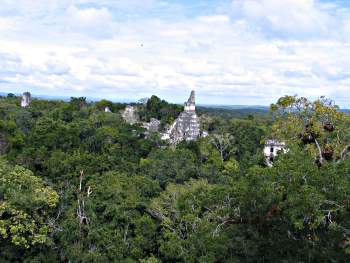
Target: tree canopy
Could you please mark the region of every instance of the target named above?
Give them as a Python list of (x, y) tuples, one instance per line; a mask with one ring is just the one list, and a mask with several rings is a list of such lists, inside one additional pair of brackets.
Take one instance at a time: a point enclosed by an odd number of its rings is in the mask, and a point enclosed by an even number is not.
[[(34, 99), (27, 108), (20, 108), (20, 98), (11, 95), (0, 99), (0, 261), (9, 262), (248, 262), (350, 262), (350, 165), (348, 152), (350, 143), (350, 117), (329, 100), (322, 98), (312, 101), (294, 96), (284, 96), (271, 106), (270, 111), (243, 112), (205, 108), (199, 111), (202, 129), (209, 131), (209, 135), (190, 142), (185, 141), (173, 146), (161, 140), (159, 134), (147, 134), (140, 124), (130, 124), (123, 120), (120, 112), (127, 105), (108, 101), (90, 102), (83, 98), (73, 98), (68, 102)], [(144, 122), (156, 117), (164, 125), (171, 124), (183, 108), (153, 96), (133, 105)], [(287, 150), (276, 157), (271, 168), (266, 165), (262, 151), (267, 138), (285, 142)], [(107, 106), (111, 112), (105, 112)]]

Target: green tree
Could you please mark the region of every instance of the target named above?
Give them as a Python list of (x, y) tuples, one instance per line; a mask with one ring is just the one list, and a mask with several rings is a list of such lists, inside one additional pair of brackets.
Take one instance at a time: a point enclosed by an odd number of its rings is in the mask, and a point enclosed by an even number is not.
[(307, 151), (314, 157), (316, 162), (321, 165), (326, 161), (338, 161), (346, 158), (347, 154), (350, 149), (350, 119), (349, 115), (339, 111), (339, 107), (329, 100), (323, 97), (313, 102), (301, 97), (286, 96), (279, 99), (277, 103), (271, 105), (271, 110), (275, 115), (276, 120), (273, 126), (273, 134), (277, 137), (290, 143), (298, 143), (304, 146)]
[(141, 173), (146, 175), (153, 179), (158, 180), (160, 184), (163, 188), (169, 183), (173, 182), (176, 183), (182, 183), (191, 178), (198, 178), (200, 174), (200, 170), (196, 164), (196, 158), (194, 154), (190, 151), (185, 149), (167, 149), (163, 150), (157, 150), (151, 153), (147, 159), (141, 159), (140, 166)]
[[(63, 247), (68, 259), (75, 262), (134, 262), (138, 259), (146, 258), (147, 256), (157, 252), (157, 227), (156, 223), (148, 213), (147, 210), (148, 200), (158, 194), (160, 190), (159, 186), (156, 182), (141, 176), (128, 176), (120, 174), (116, 172), (110, 172), (101, 175), (89, 176), (82, 183), (82, 191), (85, 193), (78, 193), (78, 195), (85, 194), (84, 205), (82, 203), (82, 199), (68, 210), (62, 223), (64, 231), (59, 234), (60, 242)], [(86, 216), (86, 221), (80, 221), (76, 213), (84, 208), (84, 216)], [(81, 209), (77, 210), (78, 203)]]
[(210, 184), (204, 180), (191, 180), (183, 185), (169, 184), (164, 192), (157, 198), (153, 199), (150, 209), (151, 213), (160, 220), (162, 240), (160, 244), (160, 252), (165, 262), (236, 262), (236, 258), (229, 243), (230, 236), (223, 232), (217, 235), (217, 226), (220, 225), (220, 215), (225, 213), (227, 207), (224, 202), (226, 197), (227, 191), (225, 186)]
[(0, 160), (0, 237), (1, 243), (10, 243), (16, 246), (27, 249), (38, 244), (45, 244), (49, 245), (52, 241), (50, 234), (53, 230), (53, 225), (50, 224), (51, 215), (58, 202), (58, 194), (50, 187), (44, 185), (43, 181), (39, 178), (34, 176), (32, 172), (23, 168), (18, 166), (14, 167), (10, 166), (2, 160)]
[(96, 107), (100, 110), (104, 110), (107, 106), (110, 109), (114, 108), (113, 107), (113, 103), (110, 101), (104, 99), (96, 103)]

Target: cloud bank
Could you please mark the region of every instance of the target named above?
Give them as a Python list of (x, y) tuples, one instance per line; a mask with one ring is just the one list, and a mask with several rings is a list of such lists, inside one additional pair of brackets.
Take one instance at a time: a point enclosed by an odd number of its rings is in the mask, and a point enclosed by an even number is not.
[(38, 1), (20, 0), (16, 1), (4, 0), (0, 8), (0, 92), (22, 92), (28, 90), (35, 94), (97, 97), (116, 100), (127, 99), (133, 100), (156, 94), (170, 101), (180, 102), (186, 98), (191, 89), (196, 89), (199, 103), (232, 104), (268, 104), (285, 94), (306, 96), (313, 98), (324, 95), (333, 99), (343, 107), (350, 107), (350, 8), (339, 2), (308, 0), (266, 0), (202, 1), (118, 0), (64, 0)]

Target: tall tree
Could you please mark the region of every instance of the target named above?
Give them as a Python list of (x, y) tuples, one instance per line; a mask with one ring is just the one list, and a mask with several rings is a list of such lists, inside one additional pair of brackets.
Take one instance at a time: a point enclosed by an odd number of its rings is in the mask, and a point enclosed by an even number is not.
[[(40, 178), (34, 176), (32, 172), (23, 168), (18, 166), (12, 167), (2, 160), (0, 160), (0, 243), (7, 243), (7, 247), (10, 247), (9, 244), (26, 249), (39, 244), (45, 244), (49, 245), (52, 241), (51, 234), (54, 229), (54, 219), (53, 212), (58, 203), (58, 194), (50, 187), (46, 186)], [(7, 252), (2, 250), (0, 254)]]
[(286, 141), (290, 144), (297, 143), (304, 145), (308, 152), (314, 156), (317, 163), (321, 165), (326, 161), (339, 161), (345, 159), (350, 149), (350, 116), (340, 111), (338, 106), (331, 101), (322, 97), (313, 102), (301, 97), (286, 96), (279, 99), (277, 103), (271, 105), (271, 109), (276, 119), (272, 128), (274, 136)]

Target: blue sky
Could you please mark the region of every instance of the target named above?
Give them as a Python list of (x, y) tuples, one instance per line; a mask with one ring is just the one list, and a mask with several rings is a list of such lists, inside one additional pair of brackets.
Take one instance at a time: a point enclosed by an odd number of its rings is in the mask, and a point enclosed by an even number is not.
[(192, 89), (196, 90), (198, 104), (251, 104), (268, 105), (285, 94), (305, 96), (312, 98), (325, 95), (343, 107), (350, 107), (350, 1), (301, 0), (139, 0), (1, 0), (0, 11), (0, 92), (23, 92), (28, 90), (35, 94), (65, 96), (82, 96), (120, 100), (134, 100), (154, 94), (173, 102), (183, 102)]

